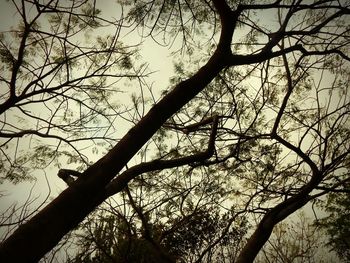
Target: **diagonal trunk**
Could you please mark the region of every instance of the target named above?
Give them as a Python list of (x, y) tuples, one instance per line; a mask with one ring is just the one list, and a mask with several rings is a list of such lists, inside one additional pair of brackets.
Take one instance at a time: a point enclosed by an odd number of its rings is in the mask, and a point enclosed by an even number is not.
[[(0, 245), (0, 262), (7, 262), (10, 258), (12, 262), (36, 262), (55, 246), (63, 236), (75, 227), (97, 206), (105, 200), (106, 196), (105, 191), (105, 187), (126, 164), (134, 155), (151, 137), (171, 115), (177, 111), (182, 107), (204, 88), (219, 72), (225, 65), (225, 60), (222, 52), (216, 52), (208, 62), (195, 74), (190, 78), (180, 83), (170, 92), (144, 116), (136, 126), (130, 130), (118, 144), (106, 155), (84, 172), (75, 183), (64, 191), (53, 201), (45, 208), (30, 220), (21, 226), (6, 240)], [(128, 181), (120, 180), (118, 189), (122, 190)]]
[[(64, 235), (74, 228), (107, 197), (106, 186), (162, 125), (166, 120), (179, 110), (210, 83), (224, 67), (228, 65), (232, 56), (230, 46), (236, 22), (238, 18), (239, 12), (232, 12), (226, 2), (222, 0), (212, 0), (220, 16), (222, 28), (219, 42), (216, 51), (206, 64), (201, 68), (190, 78), (180, 83), (150, 110), (118, 143), (113, 149), (83, 173), (77, 180), (46, 207), (26, 223), (21, 226), (6, 240), (0, 246), (0, 262), (36, 262), (55, 246)], [(125, 177), (120, 177), (116, 187), (120, 192), (127, 184), (129, 180)]]
[(258, 225), (256, 229), (243, 248), (238, 257), (235, 263), (252, 263), (269, 238), (275, 225), (277, 224), (302, 207), (310, 200), (310, 196), (308, 195), (312, 190), (314, 185), (319, 183), (319, 180), (313, 179), (317, 176), (314, 176), (312, 180), (296, 195), (277, 205), (273, 208), (266, 214)]

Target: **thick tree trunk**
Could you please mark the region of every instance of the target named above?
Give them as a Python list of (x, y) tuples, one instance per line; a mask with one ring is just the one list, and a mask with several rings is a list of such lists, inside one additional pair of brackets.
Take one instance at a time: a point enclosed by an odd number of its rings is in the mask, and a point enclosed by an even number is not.
[[(214, 55), (210, 61), (191, 78), (181, 83), (161, 101), (151, 109), (149, 113), (133, 128), (124, 137), (109, 153), (95, 164), (85, 171), (75, 184), (65, 190), (52, 202), (38, 214), (28, 222), (18, 228), (0, 247), (0, 262), (36, 262), (58, 243), (60, 239), (80, 222), (98, 205), (105, 199), (104, 188), (108, 183), (122, 168), (142, 146), (161, 126), (169, 117), (183, 106), (208, 84), (224, 66), (218, 55)], [(129, 182), (120, 182), (120, 190)]]
[[(57, 244), (61, 238), (76, 226), (107, 197), (105, 189), (107, 185), (120, 171), (127, 163), (161, 126), (168, 118), (182, 107), (210, 83), (215, 76), (226, 66), (228, 57), (230, 57), (230, 51), (229, 47), (233, 31), (233, 27), (227, 32), (222, 32), (222, 35), (226, 33), (225, 40), (230, 40), (225, 45), (221, 42), (217, 50), (208, 62), (195, 74), (190, 78), (180, 83), (149, 111), (147, 115), (142, 118), (138, 124), (132, 128), (114, 148), (110, 152), (89, 168), (79, 177), (75, 183), (60, 194), (57, 198), (30, 220), (21, 226), (6, 240), (0, 245), (0, 262), (36, 262), (41, 258)], [(121, 191), (129, 181), (121, 179), (117, 188)]]

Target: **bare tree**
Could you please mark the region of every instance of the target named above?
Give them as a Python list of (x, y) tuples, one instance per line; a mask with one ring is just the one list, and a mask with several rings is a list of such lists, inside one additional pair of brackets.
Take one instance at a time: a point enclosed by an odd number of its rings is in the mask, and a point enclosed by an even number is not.
[[(229, 199), (235, 213), (255, 218), (259, 222), (237, 256), (235, 262), (252, 262), (269, 238), (275, 226), (307, 203), (331, 192), (342, 190), (349, 179), (349, 96), (347, 89), (349, 74), (349, 26), (346, 19), (350, 12), (348, 2), (326, 1), (282, 1), (253, 3), (215, 0), (211, 1), (139, 1), (129, 9), (125, 19), (141, 30), (144, 37), (148, 36), (158, 41), (159, 37), (165, 39), (165, 44), (171, 44), (176, 36), (182, 36), (181, 51), (189, 55), (189, 65), (185, 59), (175, 65), (177, 76), (173, 80), (173, 87), (165, 89), (162, 96), (146, 112), (143, 99), (134, 99), (136, 114), (131, 118), (135, 125), (103, 156), (80, 173), (65, 169), (58, 174), (65, 179), (78, 175), (65, 191), (27, 222), (18, 228), (0, 247), (0, 259), (10, 258), (14, 261), (37, 261), (58, 243), (61, 238), (80, 223), (85, 217), (110, 196), (120, 193), (132, 180), (144, 175), (151, 191), (157, 190), (152, 183), (172, 168), (176, 180), (181, 181), (179, 174), (185, 174), (195, 180), (207, 180), (208, 184), (223, 183), (221, 193), (225, 200), (217, 200), (217, 206), (224, 206)], [(36, 21), (38, 16), (45, 13), (64, 14), (73, 23), (88, 14), (85, 24), (95, 26), (95, 1), (86, 12), (85, 2), (73, 1), (67, 11), (56, 0), (44, 4), (29, 1), (17, 9), (25, 21), (15, 58), (8, 65), (11, 78), (1, 77), (10, 89), (3, 97), (3, 107), (5, 113), (12, 107), (19, 107), (29, 93), (49, 94), (49, 98), (65, 96), (66, 90), (76, 90), (70, 78), (79, 76), (79, 72), (72, 72), (74, 59), (83, 56), (88, 62), (94, 51), (87, 51), (74, 55), (74, 51), (85, 49), (77, 44), (72, 50), (67, 47), (67, 37), (62, 38), (63, 55), (50, 67), (64, 70), (63, 76), (58, 75), (58, 86), (50, 81), (43, 81), (43, 76), (57, 77), (55, 71), (44, 71), (31, 79), (25, 89), (17, 88), (18, 75), (26, 69), (24, 49), (35, 45), (26, 41), (36, 33), (40, 34)], [(89, 87), (81, 86), (77, 94), (86, 94), (87, 90), (95, 90), (106, 77), (135, 77), (140, 80), (142, 70), (120, 74), (108, 65), (117, 60), (94, 61), (76, 81), (99, 77)], [(114, 56), (116, 52), (123, 69), (129, 72), (131, 53), (112, 48), (115, 44), (107, 44), (107, 53)], [(212, 35), (198, 45), (197, 41), (206, 27), (212, 28)], [(144, 157), (139, 164), (129, 167), (128, 162), (138, 153)], [(34, 16), (25, 15), (26, 5), (32, 5)], [(88, 97), (91, 103), (97, 102), (95, 97)], [(147, 150), (152, 148), (154, 154), (147, 154)], [(65, 26), (64, 35), (71, 31)], [(75, 124), (68, 122), (67, 130)], [(40, 131), (34, 131), (34, 135), (41, 135)], [(20, 127), (17, 136), (24, 132)], [(134, 1), (122, 1), (131, 5)], [(46, 122), (46, 131), (51, 125)], [(39, 101), (45, 104), (45, 97)], [(69, 95), (72, 100), (77, 96)]]

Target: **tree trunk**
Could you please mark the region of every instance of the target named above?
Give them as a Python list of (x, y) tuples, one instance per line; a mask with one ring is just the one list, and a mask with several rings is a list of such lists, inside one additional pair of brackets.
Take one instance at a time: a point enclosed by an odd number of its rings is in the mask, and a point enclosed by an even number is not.
[[(208, 62), (197, 73), (187, 80), (180, 83), (170, 92), (143, 117), (138, 124), (134, 126), (112, 150), (97, 162), (86, 170), (77, 180), (75, 183), (64, 191), (46, 207), (30, 220), (21, 226), (6, 240), (0, 245), (0, 262), (36, 262), (55, 246), (63, 236), (73, 229), (92, 211), (100, 204), (104, 201), (107, 196), (105, 190), (107, 185), (137, 152), (151, 137), (172, 114), (176, 112), (211, 82), (211, 80), (225, 67), (225, 53), (218, 49)], [(120, 180), (118, 189), (122, 190), (127, 184), (128, 180)]]
[(299, 194), (290, 198), (283, 202), (277, 205), (273, 208), (265, 215), (252, 235), (248, 240), (246, 244), (243, 248), (238, 257), (235, 263), (252, 263), (269, 238), (275, 225), (277, 224), (302, 207), (310, 200), (308, 194), (310, 190), (308, 186), (315, 183), (312, 179)]

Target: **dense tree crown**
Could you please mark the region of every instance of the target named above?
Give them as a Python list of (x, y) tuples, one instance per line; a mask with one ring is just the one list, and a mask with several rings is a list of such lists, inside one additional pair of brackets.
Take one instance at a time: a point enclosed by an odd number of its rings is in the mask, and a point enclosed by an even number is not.
[[(65, 262), (279, 262), (321, 262), (316, 247), (324, 243), (342, 259), (349, 260), (350, 251), (349, 228), (350, 110), (349, 77), (350, 1), (288, 0), (284, 1), (178, 0), (129, 1), (67, 0), (13, 0), (0, 3), (13, 18), (1, 27), (0, 42), (0, 169), (1, 185), (31, 185), (45, 175), (49, 185), (60, 180), (68, 185), (54, 198), (48, 198), (34, 208), (30, 197), (24, 205), (2, 209), (0, 262), (31, 262), (55, 260)], [(165, 76), (173, 69), (164, 69), (163, 59), (153, 64), (146, 59), (162, 54), (170, 53), (174, 72), (168, 82), (156, 77), (155, 69)], [(296, 230), (283, 221), (305, 206), (313, 208), (313, 218), (302, 216)], [(293, 241), (287, 235), (300, 239), (300, 244)]]

